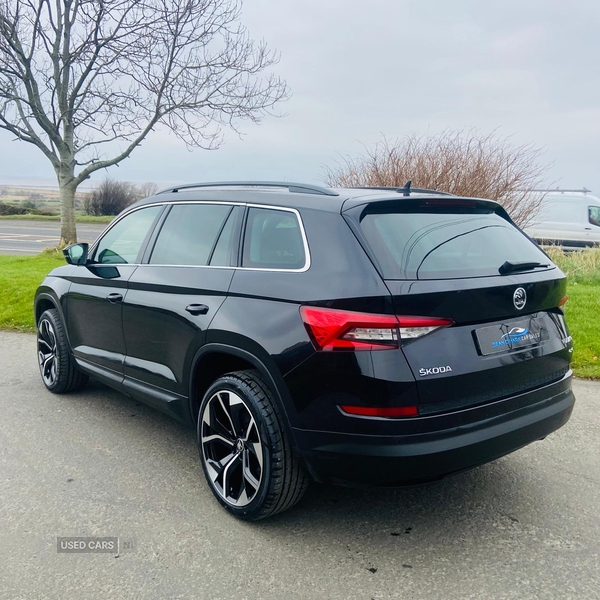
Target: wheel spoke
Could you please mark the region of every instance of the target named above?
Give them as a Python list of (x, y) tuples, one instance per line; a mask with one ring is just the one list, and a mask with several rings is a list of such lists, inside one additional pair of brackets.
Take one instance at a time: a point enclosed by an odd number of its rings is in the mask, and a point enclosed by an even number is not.
[(230, 447), (234, 447), (234, 440), (228, 439), (222, 435), (216, 433), (210, 435), (203, 438), (203, 444), (212, 443), (210, 442), (219, 441), (224, 443)]
[(262, 447), (260, 443), (251, 443), (246, 445), (249, 450), (256, 458), (262, 472), (263, 464), (263, 454)]
[(225, 402), (224, 404), (223, 397), (224, 393), (219, 393), (217, 397), (220, 405), (222, 408), (223, 412), (226, 416), (228, 420), (231, 427), (231, 432), (235, 438), (236, 436), (237, 438), (236, 430), (229, 410), (225, 406)]
[(45, 345), (51, 353), (53, 350), (53, 349), (48, 342), (45, 341), (42, 336), (38, 337), (38, 343)]
[(249, 459), (247, 450), (243, 454), (243, 476), (244, 480), (249, 482), (256, 491), (261, 483), (257, 480), (251, 472), (249, 464)]
[(239, 463), (240, 461), (240, 454), (235, 454), (225, 465), (222, 470), (220, 476), (223, 492), (226, 498), (229, 497), (230, 487), (232, 472)]
[(250, 438), (253, 434), (257, 435), (257, 431), (256, 424), (253, 417), (250, 414), (250, 421), (246, 429), (246, 433), (244, 437), (242, 438), (244, 442), (248, 442)]

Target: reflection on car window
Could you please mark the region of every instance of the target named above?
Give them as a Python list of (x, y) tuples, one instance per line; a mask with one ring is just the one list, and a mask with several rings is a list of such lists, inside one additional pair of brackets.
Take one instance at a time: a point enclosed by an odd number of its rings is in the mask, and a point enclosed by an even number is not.
[(287, 269), (300, 269), (304, 267), (306, 260), (302, 236), (298, 220), (295, 214), (287, 211), (268, 209), (251, 208), (248, 213), (248, 217), (244, 242), (243, 255), (243, 267)]
[(590, 206), (589, 209), (589, 220), (590, 224), (595, 225), (600, 227), (600, 206)]
[(209, 204), (173, 205), (162, 227), (149, 263), (164, 265), (188, 265), (203, 266), (207, 265), (216, 240), (225, 220), (233, 208), (229, 205)]
[(545, 262), (545, 255), (513, 226), (496, 214), (453, 214), (430, 211), (421, 213), (388, 213), (368, 214), (361, 220), (361, 229), (380, 263), (385, 279), (443, 279), (491, 276), (498, 275), (498, 268), (506, 261), (522, 261)]
[(95, 262), (103, 264), (130, 264), (135, 263), (145, 238), (163, 206), (154, 206), (135, 211), (119, 220), (106, 234), (100, 241), (96, 249), (94, 258)]

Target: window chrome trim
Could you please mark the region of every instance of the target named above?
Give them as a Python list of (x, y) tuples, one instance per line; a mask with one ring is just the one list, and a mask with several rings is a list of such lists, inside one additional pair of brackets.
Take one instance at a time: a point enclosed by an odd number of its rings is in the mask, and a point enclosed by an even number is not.
[(294, 208), (263, 204), (228, 201), (186, 200), (181, 201), (161, 202), (149, 203), (132, 209), (117, 218), (103, 231), (101, 235), (92, 245), (89, 254), (93, 256), (99, 243), (117, 223), (127, 216), (139, 210), (155, 206), (167, 206), (183, 204), (202, 204), (239, 206), (251, 208), (278, 210), (295, 214), (299, 224), (305, 255), (305, 264), (301, 269), (295, 269), (233, 266), (213, 265), (184, 265), (145, 263), (100, 263), (92, 265), (96, 267), (109, 266), (116, 267), (125, 265), (129, 266), (144, 267), (148, 266), (161, 267), (213, 268), (252, 271), (298, 273), (305, 272), (311, 267), (311, 257), (307, 238), (302, 218), (298, 210)]

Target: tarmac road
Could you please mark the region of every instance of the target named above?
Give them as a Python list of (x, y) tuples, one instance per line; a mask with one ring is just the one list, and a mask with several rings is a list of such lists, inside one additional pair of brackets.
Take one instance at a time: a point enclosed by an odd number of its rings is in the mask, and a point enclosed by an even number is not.
[[(20, 255), (37, 254), (46, 248), (58, 245), (60, 234), (60, 223), (52, 221), (6, 220), (0, 219), (0, 254), (15, 254)], [(102, 231), (106, 228), (107, 224), (83, 223), (77, 224), (78, 241), (92, 243)]]
[[(266, 600), (391, 599), (600, 599), (600, 383), (575, 381), (577, 403), (571, 422), (550, 437), (493, 463), (425, 487), (396, 490), (352, 490), (314, 485), (302, 503), (287, 513), (256, 524), (241, 523), (226, 514), (212, 498), (200, 472), (193, 432), (166, 417), (96, 383), (73, 395), (55, 396), (44, 390), (37, 371), (34, 336), (0, 332), (0, 597), (4, 600), (29, 599), (255, 599)], [(80, 535), (135, 537), (135, 550), (127, 554), (58, 554), (56, 537)]]

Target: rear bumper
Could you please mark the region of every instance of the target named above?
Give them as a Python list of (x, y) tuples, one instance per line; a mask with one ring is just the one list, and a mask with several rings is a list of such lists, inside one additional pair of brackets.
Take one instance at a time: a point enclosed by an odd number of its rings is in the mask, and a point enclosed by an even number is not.
[(569, 420), (575, 401), (571, 388), (571, 371), (559, 381), (532, 391), (477, 407), (440, 415), (398, 420), (399, 435), (363, 435), (294, 429), (295, 439), (310, 472), (317, 481), (351, 485), (397, 485), (426, 482), (491, 461), (546, 436), (558, 429)]

